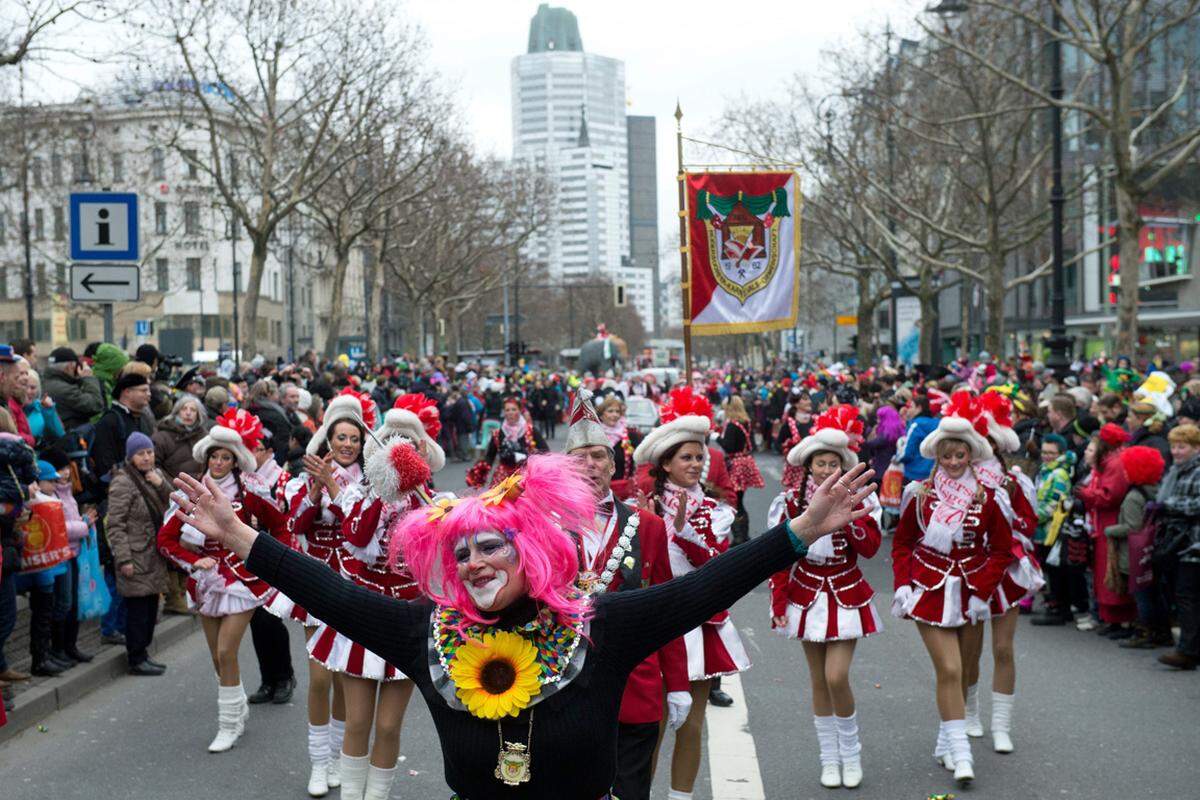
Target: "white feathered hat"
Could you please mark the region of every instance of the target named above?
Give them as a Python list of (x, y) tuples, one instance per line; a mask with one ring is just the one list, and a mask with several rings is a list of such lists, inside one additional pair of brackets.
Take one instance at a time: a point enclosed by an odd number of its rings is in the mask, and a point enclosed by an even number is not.
[(831, 408), (815, 418), (811, 433), (790, 449), (787, 455), (787, 463), (793, 466), (802, 467), (815, 453), (828, 451), (837, 454), (840, 458), (843, 471), (849, 470), (858, 464), (859, 460), (852, 441), (851, 436), (861, 437), (864, 428), (856, 407), (848, 404), (842, 404)]
[(661, 424), (645, 436), (634, 452), (634, 459), (637, 464), (657, 464), (663, 455), (675, 445), (686, 442), (695, 442), (705, 445), (712, 427), (712, 406), (708, 400), (688, 387), (680, 387), (672, 390), (660, 410)]
[[(351, 420), (367, 430), (373, 429), (375, 405), (368, 395), (357, 393), (350, 389), (346, 389), (330, 401), (325, 411), (321, 425), (311, 438), (306, 448), (306, 454), (317, 455), (322, 445), (326, 443), (333, 426), (340, 421)], [(368, 410), (370, 417), (369, 422), (367, 416)]]
[(393, 407), (385, 413), (382, 425), (374, 431), (374, 436), (368, 435), (364, 448), (364, 457), (368, 462), (379, 449), (396, 437), (403, 437), (414, 444), (423, 442), (425, 446), (425, 459), (433, 473), (439, 472), (445, 465), (444, 451), (436, 441), (442, 428), (436, 401), (418, 393), (409, 393), (398, 396)]
[(988, 422), (978, 398), (974, 397), (969, 391), (964, 390), (955, 392), (943, 409), (943, 415), (939, 422), (937, 429), (924, 438), (920, 446), (920, 453), (925, 458), (936, 459), (938, 446), (942, 440), (956, 440), (964, 442), (969, 447), (972, 461), (981, 461), (992, 457), (993, 451), (986, 438)]
[(192, 454), (194, 460), (204, 465), (211, 449), (222, 448), (231, 452), (234, 456), (238, 466), (244, 472), (254, 472), (258, 467), (252, 452), (262, 440), (264, 432), (261, 420), (249, 412), (241, 409), (230, 409), (217, 418), (214, 425), (205, 436), (194, 444)]

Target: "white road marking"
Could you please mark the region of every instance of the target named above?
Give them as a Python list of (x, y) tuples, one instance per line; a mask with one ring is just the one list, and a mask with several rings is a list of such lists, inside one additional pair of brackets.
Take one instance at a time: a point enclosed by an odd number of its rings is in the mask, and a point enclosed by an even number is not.
[(750, 732), (747, 706), (739, 675), (722, 677), (721, 688), (733, 698), (734, 704), (729, 708), (719, 709), (710, 707), (706, 715), (707, 740), (713, 800), (766, 800), (753, 736)]

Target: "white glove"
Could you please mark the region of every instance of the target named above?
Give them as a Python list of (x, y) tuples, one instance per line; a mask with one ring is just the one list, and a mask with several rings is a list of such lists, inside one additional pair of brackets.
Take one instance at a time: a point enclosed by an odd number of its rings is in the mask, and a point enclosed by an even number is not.
[(969, 598), (967, 614), (967, 617), (971, 624), (979, 624), (987, 621), (992, 617), (992, 613), (989, 603), (973, 595)]
[(891, 611), (892, 615), (898, 619), (903, 619), (908, 612), (911, 611), (911, 605), (913, 601), (913, 592), (912, 587), (908, 585), (904, 585), (895, 591)]
[(691, 693), (687, 691), (673, 691), (667, 693), (668, 719), (668, 726), (673, 730), (679, 729), (689, 715), (693, 701)]

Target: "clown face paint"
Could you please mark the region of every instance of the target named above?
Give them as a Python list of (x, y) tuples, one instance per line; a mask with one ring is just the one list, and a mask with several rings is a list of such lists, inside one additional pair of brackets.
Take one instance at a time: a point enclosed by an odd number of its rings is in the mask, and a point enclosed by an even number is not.
[(511, 604), (514, 592), (504, 591), (512, 584), (511, 577), (517, 570), (518, 559), (515, 547), (509, 539), (500, 533), (489, 531), (462, 538), (457, 543), (454, 550), (458, 576), (475, 604), (481, 611), (497, 611)]

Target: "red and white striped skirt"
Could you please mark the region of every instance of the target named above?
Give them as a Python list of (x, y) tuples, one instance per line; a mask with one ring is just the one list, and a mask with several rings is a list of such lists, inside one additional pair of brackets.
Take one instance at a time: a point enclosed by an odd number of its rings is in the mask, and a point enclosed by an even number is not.
[(1009, 566), (996, 590), (988, 600), (994, 617), (1003, 615), (1025, 598), (1031, 596), (1042, 588), (1046, 582), (1041, 567), (1033, 556), (1025, 553), (1019, 560), (1015, 561)]
[(813, 642), (843, 641), (863, 638), (883, 631), (882, 620), (871, 601), (858, 608), (841, 606), (831, 591), (822, 588), (807, 608), (791, 601), (787, 605), (785, 613), (786, 622), (783, 627), (773, 627), (774, 632), (787, 638)]
[(739, 492), (752, 488), (764, 488), (765, 482), (751, 454), (741, 454), (731, 457), (729, 467), (729, 478), (734, 489)]
[(315, 627), (320, 624), (319, 620), (312, 616), (302, 607), (296, 604), (288, 597), (277, 590), (265, 607), (268, 612), (285, 621), (289, 620), (298, 621), (305, 627)]
[(307, 641), (307, 649), (310, 657), (332, 672), (337, 672), (356, 677), (387, 682), (408, 679), (401, 671), (387, 661), (337, 632), (323, 623), (318, 623), (316, 631)]
[(962, 577), (956, 574), (947, 575), (939, 588), (927, 590), (916, 584), (912, 585), (913, 597), (911, 610), (906, 614), (906, 618), (940, 627), (960, 627), (969, 623), (966, 614), (969, 602), (970, 591)]
[(684, 640), (690, 681), (700, 681), (719, 676), (735, 674), (750, 669), (751, 663), (731, 617), (719, 623), (706, 623), (684, 635)]

